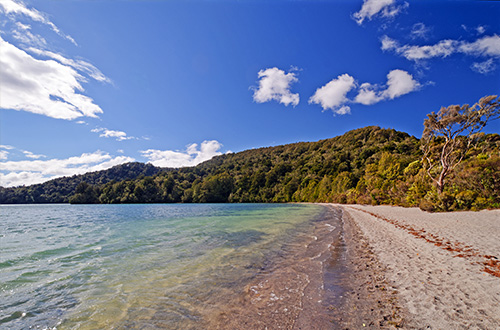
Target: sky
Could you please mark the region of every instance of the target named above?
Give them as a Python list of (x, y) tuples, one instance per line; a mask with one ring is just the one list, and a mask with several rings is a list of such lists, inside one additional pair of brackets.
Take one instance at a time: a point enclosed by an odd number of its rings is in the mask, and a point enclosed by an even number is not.
[[(420, 138), (426, 114), (452, 104), (474, 104), (483, 96), (500, 93), (500, 1), (423, 0), (415, 1), (387, 0), (165, 0), (136, 1), (132, 0), (0, 0), (0, 187), (36, 184), (58, 177), (100, 170), (131, 161), (147, 162), (164, 167), (192, 166), (220, 154), (301, 141), (315, 141), (341, 135), (350, 130), (372, 125), (400, 130)], [(486, 133), (500, 133), (500, 120), (486, 126)]]

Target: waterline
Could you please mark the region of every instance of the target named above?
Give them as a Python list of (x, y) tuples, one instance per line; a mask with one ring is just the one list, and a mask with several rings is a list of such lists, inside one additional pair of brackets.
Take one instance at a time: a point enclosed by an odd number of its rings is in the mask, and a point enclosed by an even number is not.
[(24, 329), (30, 327), (66, 329), (127, 328), (194, 328), (204, 322), (206, 306), (214, 296), (229, 297), (242, 288), (272, 260), (278, 257), (288, 248), (311, 233), (310, 221), (319, 215), (322, 208), (315, 205), (211, 204), (193, 205), (58, 205), (2, 206), (0, 240), (2, 251), (0, 258), (0, 325), (13, 329)]

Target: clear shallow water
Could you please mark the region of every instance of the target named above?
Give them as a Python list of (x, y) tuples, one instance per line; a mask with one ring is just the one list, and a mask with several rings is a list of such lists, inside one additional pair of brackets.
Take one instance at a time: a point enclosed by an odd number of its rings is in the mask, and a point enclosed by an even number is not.
[(17, 329), (39, 328), (78, 329), (149, 328), (185, 329), (202, 327), (206, 311), (218, 299), (230, 299), (274, 258), (282, 254), (286, 245), (311, 232), (311, 221), (323, 211), (321, 207), (313, 205), (215, 204), (177, 205), (22, 205), (0, 206), (0, 328)]

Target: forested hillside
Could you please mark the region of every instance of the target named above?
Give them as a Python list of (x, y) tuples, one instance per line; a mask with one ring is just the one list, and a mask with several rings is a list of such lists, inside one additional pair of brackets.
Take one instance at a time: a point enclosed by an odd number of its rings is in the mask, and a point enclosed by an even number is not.
[[(0, 202), (5, 203), (38, 202), (103, 203), (134, 203), (289, 202), (327, 202), (419, 206), (428, 210), (445, 210), (500, 208), (500, 136), (496, 134), (482, 136), (469, 151), (464, 160), (448, 178), (449, 184), (443, 193), (439, 194), (422, 167), (420, 141), (416, 138), (395, 130), (376, 127), (367, 127), (348, 132), (342, 136), (316, 142), (305, 142), (251, 150), (218, 156), (195, 167), (163, 170), (148, 165), (134, 177), (118, 179), (119, 175), (111, 176), (104, 171), (71, 178), (54, 180), (45, 184), (28, 187), (4, 189), (0, 190)], [(45, 196), (42, 201), (36, 196)], [(47, 191), (40, 195), (39, 190)]]
[(67, 177), (58, 178), (44, 183), (14, 188), (6, 188), (0, 187), (0, 204), (10, 203), (14, 204), (23, 203), (69, 203), (69, 197), (75, 193), (76, 188), (82, 181), (94, 186), (101, 186), (111, 181), (131, 180), (143, 176), (152, 176), (163, 170), (150, 164), (137, 163), (129, 163), (115, 166), (109, 169), (105, 170)]

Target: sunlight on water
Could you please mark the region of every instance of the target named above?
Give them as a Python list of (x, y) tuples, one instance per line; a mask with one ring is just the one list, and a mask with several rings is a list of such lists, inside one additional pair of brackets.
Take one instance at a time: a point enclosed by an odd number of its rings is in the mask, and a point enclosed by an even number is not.
[(271, 260), (283, 252), (283, 246), (307, 231), (311, 220), (321, 212), (321, 207), (313, 205), (211, 204), (192, 205), (47, 205), (1, 206), (0, 218), (0, 328), (19, 329), (33, 328), (82, 329), (126, 328), (158, 328), (179, 329), (200, 328), (203, 322), (205, 308), (215, 296), (230, 299)]

